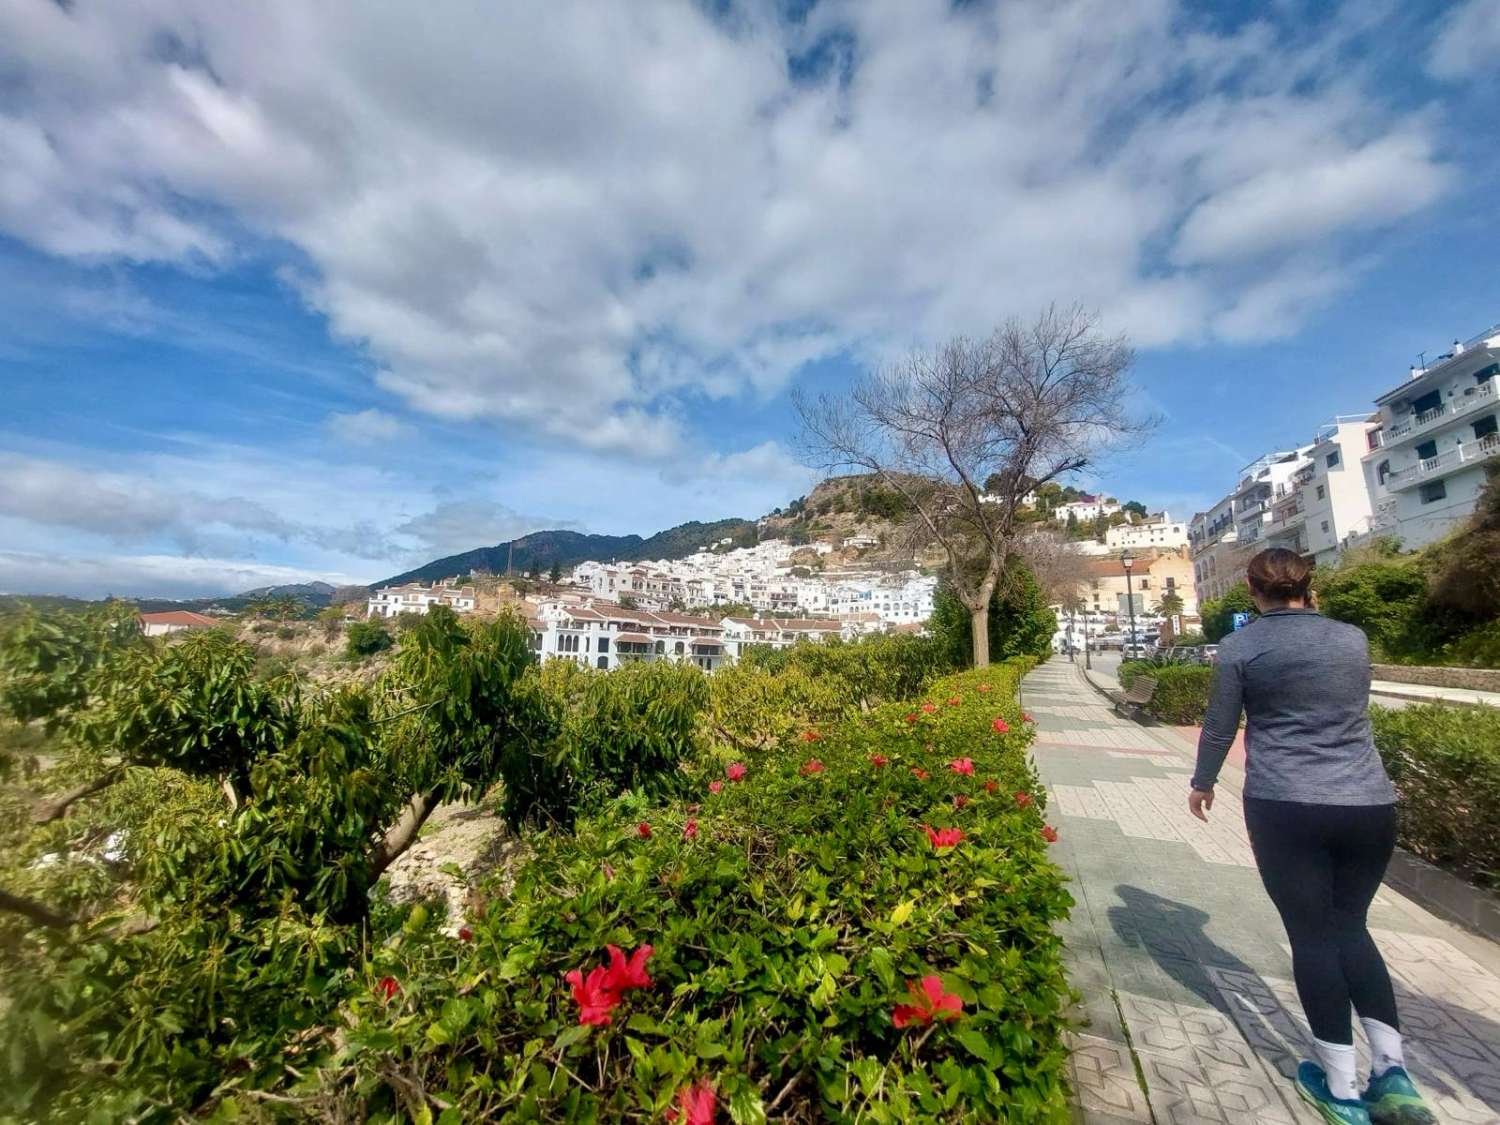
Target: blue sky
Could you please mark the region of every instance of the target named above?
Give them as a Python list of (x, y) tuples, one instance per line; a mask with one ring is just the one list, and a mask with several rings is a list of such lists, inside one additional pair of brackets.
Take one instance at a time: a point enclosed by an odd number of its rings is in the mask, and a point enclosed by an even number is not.
[(807, 490), (814, 477), (792, 456), (792, 387), (838, 387), (864, 368), (956, 333), (979, 334), (1052, 301), (1083, 303), (1137, 343), (1140, 404), (1166, 419), (1152, 444), (1079, 482), (1185, 515), (1210, 502), (1264, 449), (1302, 441), (1333, 414), (1363, 410), (1415, 360), (1500, 319), (1496, 128), (1500, 0), (1431, 5), (1037, 2), (600, 3), (428, 4), (420, 21), (395, 6), (147, 0), (131, 5), (3, 0), (0, 25), (0, 591), (199, 595), (306, 577), (370, 581), (433, 557), (548, 526), (644, 534), (689, 519), (757, 515)]

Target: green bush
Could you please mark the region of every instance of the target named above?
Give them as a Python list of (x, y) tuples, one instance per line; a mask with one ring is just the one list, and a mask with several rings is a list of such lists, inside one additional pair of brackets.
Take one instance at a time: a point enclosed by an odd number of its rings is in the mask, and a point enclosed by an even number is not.
[(1242, 612), (1256, 616), (1257, 610), (1246, 582), (1242, 581), (1229, 589), (1222, 598), (1205, 600), (1200, 607), (1202, 637), (1209, 643), (1216, 643), (1233, 630), (1233, 614)]
[(1157, 687), (1145, 709), (1154, 719), (1174, 725), (1200, 725), (1208, 707), (1214, 670), (1209, 666), (1181, 664), (1157, 664), (1150, 661), (1125, 661), (1120, 666), (1117, 674), (1122, 687), (1128, 690), (1138, 675), (1148, 675), (1157, 679)]
[[(550, 1121), (657, 1120), (690, 1083), (710, 1082), (734, 1119), (1065, 1121), (1064, 981), (1056, 925), (1071, 903), (1041, 834), (1043, 794), (1024, 753), (1031, 735), (1014, 702), (1020, 665), (954, 675), (934, 684), (928, 704), (894, 703), (809, 734), (798, 752), (764, 757), (737, 784), (716, 771), (696, 778), (696, 806), (647, 806), (633, 798), (579, 822), (575, 836), (541, 836), (511, 891), (470, 922), (472, 942), (395, 941), (377, 948), (360, 987), (343, 1001), (342, 1071), (325, 1075), (306, 1100), (338, 1095), (337, 1116), (384, 1121), (417, 1113), (412, 1091), (425, 1090), (453, 1121), (512, 1118)], [(601, 965), (607, 943), (631, 950), (650, 943), (653, 986), (626, 994), (607, 1027), (585, 1027), (562, 974)], [(930, 973), (962, 1001), (962, 1017), (927, 1029), (895, 1027), (893, 1007), (910, 1002), (906, 985)], [(958, 827), (965, 837), (953, 850), (936, 851), (921, 826)], [(961, 756), (973, 759), (972, 777), (945, 768)]]
[[(991, 600), (988, 617), (989, 657), (995, 664), (1013, 657), (1027, 656), (1044, 661), (1051, 653), (1051, 641), (1057, 630), (1057, 619), (1030, 570), (1023, 563), (1014, 563), (997, 585)], [(973, 644), (970, 612), (945, 580), (935, 591), (933, 611), (928, 621), (928, 630), (940, 645), (947, 661), (954, 667), (970, 667), (973, 663)]]
[(395, 642), (383, 621), (372, 619), (350, 623), (346, 633), (346, 656), (352, 660), (359, 660), (391, 648)]
[(1371, 707), (1375, 743), (1401, 798), (1398, 808), (1401, 845), (1430, 861), (1493, 888), (1500, 888), (1500, 711), (1490, 708), (1468, 708), (1421, 704), (1399, 710)]

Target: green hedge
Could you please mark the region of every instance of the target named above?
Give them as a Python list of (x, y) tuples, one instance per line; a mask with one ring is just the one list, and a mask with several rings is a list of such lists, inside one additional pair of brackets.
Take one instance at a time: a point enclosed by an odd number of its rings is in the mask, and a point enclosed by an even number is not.
[[(655, 805), (624, 797), (601, 815), (579, 819), (575, 836), (542, 835), (508, 893), (497, 886), (490, 906), (468, 922), (470, 941), (443, 939), (418, 926), (377, 950), (361, 986), (344, 1004), (337, 1070), (307, 1079), (306, 1096), (356, 1119), (390, 1121), (442, 1111), (434, 1120), (659, 1120), (691, 1084), (709, 1083), (731, 1120), (1065, 1121), (1064, 977), (1057, 926), (1072, 904), (1044, 837), (1044, 795), (1025, 752), (1033, 734), (1017, 708), (1016, 687), (1027, 663), (1018, 661), (938, 679), (923, 700), (888, 705), (803, 734), (793, 750), (751, 760), (742, 782), (729, 781), (722, 761), (704, 767), (686, 801)], [(650, 943), (652, 987), (627, 992), (605, 1027), (583, 1026), (564, 973), (602, 965), (610, 943), (628, 951)], [(924, 1026), (896, 1027), (895, 1006), (912, 1003), (907, 986), (931, 974), (963, 1004), (959, 1018)], [(922, 826), (962, 829), (962, 843), (939, 852)], [(972, 775), (947, 768), (962, 757), (972, 760)]]
[(1371, 707), (1375, 741), (1387, 769), (1400, 794), (1400, 841), (1403, 846), (1434, 863), (1453, 870), (1484, 885), (1500, 889), (1500, 710), (1423, 704), (1399, 710)]
[(1125, 661), (1120, 666), (1117, 674), (1122, 687), (1128, 690), (1138, 675), (1148, 675), (1157, 678), (1157, 688), (1146, 708), (1147, 712), (1160, 721), (1175, 725), (1200, 725), (1208, 708), (1214, 669), (1203, 665), (1157, 664), (1147, 661)]

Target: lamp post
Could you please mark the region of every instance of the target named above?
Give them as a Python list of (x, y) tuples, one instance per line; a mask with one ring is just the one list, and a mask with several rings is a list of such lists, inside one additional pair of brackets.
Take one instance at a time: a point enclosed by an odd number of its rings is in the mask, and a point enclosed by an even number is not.
[(1130, 626), (1129, 646), (1134, 646), (1136, 642), (1136, 621), (1131, 583), (1131, 573), (1135, 558), (1123, 549), (1119, 558), (1125, 574), (1127, 586), (1127, 603), (1129, 608)]

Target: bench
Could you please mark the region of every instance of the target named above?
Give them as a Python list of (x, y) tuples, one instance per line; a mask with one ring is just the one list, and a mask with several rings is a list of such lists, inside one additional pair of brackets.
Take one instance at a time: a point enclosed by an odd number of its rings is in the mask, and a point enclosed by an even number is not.
[(1145, 675), (1137, 675), (1128, 690), (1108, 693), (1114, 701), (1116, 713), (1138, 714), (1151, 700), (1157, 687), (1157, 678)]

